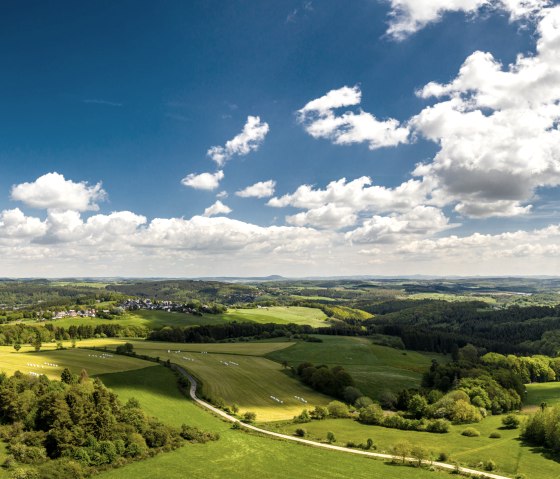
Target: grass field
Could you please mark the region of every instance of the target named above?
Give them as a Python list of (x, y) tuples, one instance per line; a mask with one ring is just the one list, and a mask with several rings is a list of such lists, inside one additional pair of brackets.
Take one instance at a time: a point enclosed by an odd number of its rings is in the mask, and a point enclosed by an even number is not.
[(141, 326), (151, 329), (158, 329), (166, 326), (179, 327), (220, 324), (231, 322), (245, 322), (268, 323), (287, 324), (291, 323), (321, 327), (330, 326), (330, 322), (326, 321), (326, 316), (320, 309), (300, 307), (272, 307), (268, 308), (232, 309), (222, 314), (205, 314), (200, 316), (174, 312), (167, 312), (159, 310), (146, 310), (130, 311), (121, 316), (111, 320), (96, 318), (65, 318), (49, 321), (38, 322), (33, 320), (25, 321), (26, 324), (32, 324), (43, 325), (51, 323), (57, 326), (67, 328), (71, 326), (87, 325), (96, 326), (101, 324), (116, 323), (126, 326)]
[(296, 366), (303, 362), (308, 361), (314, 364), (325, 364), (331, 366), (343, 366), (352, 376), (355, 380), (358, 388), (365, 394), (376, 399), (382, 391), (387, 390), (397, 392), (405, 388), (420, 386), (422, 373), (429, 368), (432, 358), (442, 362), (449, 361), (445, 356), (434, 353), (423, 353), (411, 351), (403, 351), (383, 346), (373, 344), (368, 338), (354, 337), (321, 336), (323, 343), (298, 342), (289, 348), (269, 353), (267, 357), (279, 362), (287, 361), (290, 366)]
[(560, 382), (550, 382), (546, 383), (535, 383), (526, 385), (527, 393), (527, 397), (525, 403), (528, 410), (534, 409), (539, 406), (542, 402), (546, 402), (550, 406), (560, 403)]
[(119, 479), (133, 477), (140, 479), (182, 479), (186, 477), (198, 479), (206, 478), (217, 479), (244, 479), (248, 477), (317, 479), (331, 478), (380, 479), (442, 479), (450, 476), (446, 474), (408, 467), (394, 466), (376, 460), (308, 447), (232, 430), (229, 424), (219, 420), (181, 396), (175, 386), (175, 378), (169, 370), (157, 366), (149, 369), (102, 376), (102, 380), (114, 390), (124, 402), (131, 397), (138, 397), (143, 408), (150, 414), (173, 426), (187, 423), (209, 430), (219, 432), (221, 437), (219, 441), (205, 444), (187, 445), (175, 451), (97, 475), (101, 479)]
[[(270, 424), (266, 428), (292, 435), (298, 426), (307, 429), (309, 439), (324, 441), (329, 430), (335, 433), (337, 444), (344, 445), (349, 441), (365, 443), (368, 438), (372, 438), (379, 451), (390, 451), (391, 446), (402, 440), (406, 440), (413, 444), (419, 444), (437, 454), (444, 452), (449, 456), (448, 462), (456, 461), (468, 466), (474, 467), (482, 461), (493, 460), (498, 466), (499, 472), (513, 477), (517, 474), (524, 474), (527, 479), (550, 479), (560, 477), (560, 463), (547, 457), (538, 449), (524, 445), (519, 439), (519, 430), (501, 430), (501, 416), (490, 416), (480, 423), (471, 425), (481, 432), (480, 437), (466, 437), (461, 435), (461, 431), (465, 429), (465, 425), (453, 426), (448, 434), (439, 434), (391, 429), (375, 426), (364, 425), (349, 419), (329, 419), (321, 421), (314, 421), (302, 425)], [(502, 437), (497, 439), (489, 438), (490, 433), (498, 431)]]
[(113, 357), (101, 357), (102, 353), (95, 352), (85, 349), (49, 350), (37, 352), (16, 352), (12, 347), (2, 346), (0, 350), (0, 370), (10, 375), (19, 370), (24, 373), (32, 373), (43, 374), (52, 379), (60, 379), (60, 374), (64, 368), (68, 368), (74, 373), (79, 374), (83, 368), (92, 376), (112, 372), (124, 371), (143, 368), (154, 363), (151, 363), (134, 358), (114, 355)]
[[(291, 343), (283, 342), (239, 343), (227, 344), (201, 344), (156, 343), (135, 341), (134, 350), (138, 353), (170, 360), (185, 367), (202, 381), (202, 393), (213, 398), (222, 398), (227, 405), (237, 404), (241, 412), (252, 411), (257, 414), (257, 421), (268, 421), (292, 418), (305, 407), (313, 407), (317, 405), (325, 405), (333, 399), (313, 391), (286, 373), (280, 364), (260, 356), (269, 352), (287, 347)], [(306, 404), (294, 397), (302, 397), (309, 402)], [(271, 396), (281, 399), (283, 403), (274, 400)]]

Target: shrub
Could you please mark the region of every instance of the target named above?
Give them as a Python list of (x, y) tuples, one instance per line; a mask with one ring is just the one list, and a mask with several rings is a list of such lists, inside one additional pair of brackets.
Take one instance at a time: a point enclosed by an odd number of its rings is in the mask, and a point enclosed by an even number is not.
[(311, 417), (307, 409), (304, 409), (300, 415), (294, 417), (294, 422), (297, 423), (307, 423), (311, 421)]
[(307, 433), (305, 429), (301, 428), (299, 428), (295, 430), (295, 435), (299, 437), (305, 437)]
[(440, 452), (438, 456), (437, 455), (437, 460), (441, 462), (447, 462), (449, 458), (449, 455), (445, 452)]
[(495, 462), (491, 460), (488, 460), (484, 462), (483, 467), (485, 471), (492, 471), (496, 470), (497, 466)]
[(243, 421), (249, 423), (251, 423), (255, 421), (256, 419), (256, 413), (249, 411), (248, 411), (243, 414)]
[(520, 423), (520, 419), (516, 416), (512, 414), (509, 414), (503, 418), (502, 419), (502, 423), (505, 429), (515, 429), (519, 427)]
[(480, 436), (480, 432), (476, 429), (472, 427), (468, 427), (461, 432), (462, 435), (468, 437), (476, 437)]
[(332, 401), (327, 405), (327, 409), (330, 416), (334, 418), (344, 418), (349, 416), (349, 410), (347, 405), (339, 401)]
[(498, 432), (493, 432), (488, 436), (491, 438), (501, 438), (501, 434)]
[(450, 428), (450, 422), (444, 419), (436, 419), (428, 422), (426, 427), (426, 431), (428, 432), (437, 433), (448, 433)]
[(354, 403), (355, 407), (358, 409), (362, 409), (367, 407), (373, 404), (373, 400), (370, 398), (366, 396), (360, 396)]
[(183, 439), (196, 443), (205, 443), (211, 441), (215, 441), (219, 439), (219, 434), (217, 433), (209, 432), (201, 430), (196, 427), (183, 424), (181, 427), (181, 431), (180, 434)]
[(321, 420), (325, 419), (328, 415), (329, 413), (327, 409), (327, 408), (320, 406), (316, 406), (315, 408), (310, 414), (312, 418), (317, 420)]
[(327, 441), (332, 444), (332, 443), (336, 442), (336, 438), (334, 433), (330, 431), (327, 434)]
[(362, 423), (371, 425), (380, 424), (383, 420), (384, 414), (380, 406), (376, 404), (372, 404), (360, 410), (358, 421)]

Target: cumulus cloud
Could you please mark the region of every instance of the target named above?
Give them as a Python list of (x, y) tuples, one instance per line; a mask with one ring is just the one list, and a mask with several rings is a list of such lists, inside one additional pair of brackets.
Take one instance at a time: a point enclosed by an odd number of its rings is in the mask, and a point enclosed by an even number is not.
[(410, 236), (419, 235), (419, 236), (432, 235), (456, 226), (449, 223), (448, 218), (444, 215), (442, 211), (436, 208), (427, 206), (417, 206), (411, 210), (401, 214), (395, 214), (388, 216), (382, 216), (376, 215), (365, 221), (362, 226), (345, 234), (346, 239), (352, 242), (360, 244), (392, 242), (404, 241), (410, 241)]
[(0, 238), (13, 238), (15, 239), (36, 237), (45, 234), (47, 227), (44, 222), (37, 218), (25, 216), (25, 214), (18, 208), (5, 210), (0, 213)]
[(78, 211), (86, 211), (91, 210), (95, 211), (99, 209), (98, 202), (106, 199), (106, 193), (102, 188), (101, 183), (91, 186), (86, 182), (81, 182), (77, 183), (67, 179), (61, 174), (53, 172), (44, 175), (38, 178), (33, 182), (27, 182), (12, 186), (11, 197), (14, 200), (20, 201), (30, 207), (44, 209), (66, 209)]
[(203, 216), (207, 217), (219, 215), (226, 215), (232, 212), (233, 210), (219, 200), (218, 199), (215, 203), (208, 207), (204, 211)]
[(446, 12), (460, 12), (473, 15), (484, 8), (500, 10), (508, 14), (512, 21), (527, 17), (537, 13), (547, 6), (551, 4), (551, 0), (389, 0), (391, 6), (389, 27), (387, 34), (400, 41), (431, 23), (439, 21)]
[(370, 113), (360, 110), (358, 112), (348, 111), (338, 115), (334, 110), (343, 107), (360, 105), (361, 99), (361, 89), (357, 86), (351, 87), (345, 86), (339, 89), (330, 91), (324, 96), (311, 101), (298, 111), (298, 119), (303, 125), (306, 131), (314, 138), (322, 138), (331, 140), (334, 144), (345, 145), (356, 143), (367, 143), (370, 150), (384, 147), (393, 146), (408, 142), (409, 132), (407, 126), (401, 126), (399, 121), (391, 118), (386, 120), (379, 120)]
[(358, 212), (404, 212), (428, 201), (431, 187), (428, 183), (420, 180), (413, 179), (403, 183), (397, 187), (391, 188), (372, 184), (371, 178), (364, 176), (348, 182), (345, 178), (330, 182), (324, 189), (314, 188), (310, 185), (301, 185), (295, 192), (279, 197), (272, 198), (268, 201), (267, 206), (280, 208), (289, 206), (308, 210), (286, 218), (290, 224), (305, 225), (321, 227), (344, 228), (355, 224), (358, 219)]
[(236, 192), (235, 194), (240, 197), (247, 198), (251, 197), (260, 198), (266, 198), (270, 197), (274, 194), (276, 183), (276, 181), (272, 180), (258, 182), (241, 190)]
[(243, 128), (242, 132), (237, 135), (232, 139), (226, 142), (225, 146), (213, 146), (208, 150), (207, 155), (221, 167), (234, 156), (243, 156), (257, 150), (263, 142), (269, 130), (269, 126), (266, 122), (262, 122), (259, 116), (248, 116), (247, 121)]
[(199, 174), (191, 173), (181, 180), (181, 183), (186, 186), (191, 187), (195, 189), (206, 190), (214, 190), (219, 187), (220, 181), (224, 178), (224, 174), (222, 170), (220, 170), (214, 173), (209, 173), (207, 172)]

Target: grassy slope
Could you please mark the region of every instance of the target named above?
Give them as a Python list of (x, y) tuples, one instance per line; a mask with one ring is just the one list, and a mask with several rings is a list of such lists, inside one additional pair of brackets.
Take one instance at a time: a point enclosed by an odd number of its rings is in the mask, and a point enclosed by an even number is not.
[(289, 365), (294, 366), (306, 361), (316, 364), (326, 364), (330, 366), (341, 365), (350, 373), (363, 393), (376, 399), (382, 390), (390, 390), (396, 392), (408, 387), (419, 387), (422, 373), (428, 369), (433, 357), (442, 363), (448, 360), (444, 356), (434, 353), (423, 353), (411, 351), (402, 351), (387, 347), (372, 344), (368, 338), (350, 337), (322, 336), (323, 343), (314, 343), (300, 342), (289, 348), (274, 352), (267, 355), (270, 359), (280, 362), (287, 361)]
[[(99, 374), (143, 368), (152, 363), (133, 358), (117, 356), (110, 358), (100, 358), (101, 353), (79, 349), (55, 350), (36, 352), (16, 352), (10, 347), (0, 347), (0, 370), (10, 375), (18, 370), (24, 373), (33, 372), (46, 375), (52, 379), (59, 379), (62, 370), (66, 367), (78, 375), (82, 369), (86, 369), (90, 376)], [(50, 366), (44, 363), (57, 364), (57, 367)]]
[(207, 314), (199, 316), (173, 312), (167, 312), (156, 310), (147, 310), (131, 311), (120, 317), (111, 320), (96, 318), (66, 318), (44, 322), (26, 321), (26, 324), (43, 325), (51, 323), (57, 326), (67, 328), (73, 325), (88, 325), (95, 326), (113, 322), (127, 326), (142, 326), (152, 329), (158, 329), (165, 326), (180, 327), (202, 325), (222, 324), (235, 321), (240, 322), (272, 323), (285, 324), (292, 323), (309, 325), (315, 327), (322, 327), (329, 326), (324, 313), (320, 309), (297, 307), (272, 307), (268, 308), (240, 309), (231, 309), (223, 314)]
[[(168, 343), (134, 342), (135, 352), (170, 360), (183, 366), (202, 380), (204, 393), (214, 398), (222, 398), (227, 405), (237, 404), (241, 411), (256, 411), (258, 421), (290, 419), (304, 408), (327, 404), (331, 399), (312, 390), (284, 372), (280, 364), (262, 357), (255, 356), (255, 347), (261, 354), (280, 348), (284, 348), (291, 343), (249, 343), (206, 345)], [(293, 396), (304, 397), (308, 402), (307, 406)], [(271, 398), (272, 395), (285, 402), (280, 404)], [(217, 354), (221, 350), (235, 354)], [(249, 351), (251, 355), (244, 355), (243, 351)], [(207, 354), (200, 354), (200, 351), (207, 351)]]
[[(475, 467), (477, 463), (491, 459), (496, 462), (501, 473), (508, 475), (524, 474), (529, 479), (551, 479), (560, 476), (560, 464), (543, 456), (542, 452), (531, 447), (523, 445), (518, 438), (519, 430), (501, 430), (501, 416), (490, 416), (478, 424), (471, 425), (481, 432), (481, 437), (465, 437), (459, 433), (468, 426), (462, 425), (452, 426), (449, 434), (438, 434), (390, 429), (381, 427), (364, 425), (349, 419), (335, 419), (313, 422), (302, 425), (270, 424), (268, 428), (291, 434), (299, 427), (304, 427), (307, 431), (310, 439), (325, 440), (328, 431), (334, 431), (338, 444), (345, 444), (349, 441), (366, 443), (367, 438), (372, 438), (379, 451), (389, 451), (392, 445), (405, 439), (413, 444), (421, 444), (436, 454), (446, 452), (449, 456), (449, 462), (457, 461), (463, 464)], [(502, 437), (498, 439), (489, 439), (489, 433), (499, 431)]]
[(535, 383), (526, 385), (526, 387), (528, 394), (525, 402), (529, 409), (538, 406), (543, 402), (545, 402), (550, 406), (560, 403), (560, 382), (550, 382), (548, 383)]
[(159, 455), (153, 458), (95, 476), (101, 479), (117, 479), (133, 477), (140, 479), (165, 479), (202, 478), (231, 479), (253, 477), (280, 478), (295, 477), (302, 479), (323, 478), (387, 479), (433, 479), (450, 477), (446, 474), (431, 472), (414, 468), (387, 465), (380, 461), (327, 451), (262, 437), (255, 436), (231, 429), (230, 425), (210, 415), (179, 394), (175, 386), (175, 379), (170, 371), (157, 367), (144, 370), (102, 376), (103, 381), (117, 393), (123, 401), (131, 397), (139, 398), (144, 409), (149, 413), (174, 426), (186, 423), (220, 432), (220, 441), (203, 445), (187, 445), (176, 451)]

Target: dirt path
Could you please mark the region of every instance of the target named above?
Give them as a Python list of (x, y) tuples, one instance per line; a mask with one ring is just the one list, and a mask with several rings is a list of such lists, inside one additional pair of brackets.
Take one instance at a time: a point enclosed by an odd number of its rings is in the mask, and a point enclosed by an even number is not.
[[(193, 400), (203, 407), (211, 411), (215, 414), (233, 423), (237, 423), (241, 424), (246, 428), (262, 434), (308, 445), (308, 446), (317, 447), (334, 450), (347, 453), (383, 459), (394, 460), (401, 460), (403, 458), (387, 454), (377, 453), (362, 450), (354, 449), (328, 444), (321, 443), (270, 431), (248, 424), (242, 422), (238, 419), (202, 400), (196, 396), (196, 392), (198, 384), (195, 378), (190, 375), (183, 367), (173, 364), (174, 368), (188, 379), (191, 384), (189, 394)], [(461, 473), (488, 479), (511, 479), (509, 477), (462, 467), (458, 467)], [(432, 462), (424, 461), (425, 464), (431, 465), (439, 469), (450, 471), (457, 470), (455, 465), (439, 462)], [(409, 462), (418, 462), (413, 458), (405, 458)]]

